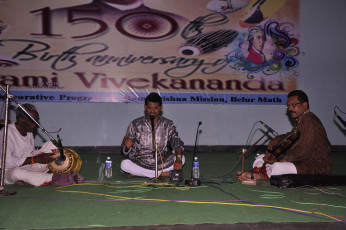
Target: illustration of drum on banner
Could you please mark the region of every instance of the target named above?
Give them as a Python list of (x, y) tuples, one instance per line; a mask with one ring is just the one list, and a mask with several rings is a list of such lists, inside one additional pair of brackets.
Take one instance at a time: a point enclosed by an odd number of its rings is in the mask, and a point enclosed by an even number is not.
[(227, 46), (229, 44), (238, 36), (238, 32), (237, 31), (229, 30), (217, 30), (219, 31), (215, 31), (204, 34), (200, 34), (191, 38), (186, 41), (186, 43), (181, 46), (179, 50), (179, 53), (189, 56), (192, 55), (198, 55), (212, 52)]

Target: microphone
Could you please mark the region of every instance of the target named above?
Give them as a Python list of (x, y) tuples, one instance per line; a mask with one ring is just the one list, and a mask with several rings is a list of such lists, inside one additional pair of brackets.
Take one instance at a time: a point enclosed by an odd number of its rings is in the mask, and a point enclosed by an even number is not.
[(334, 111), (335, 115), (344, 126), (346, 127), (346, 123), (339, 115), (336, 111)]
[(154, 115), (150, 115), (151, 124), (152, 128), (152, 132), (154, 132), (154, 117), (155, 119)]
[(278, 132), (275, 131), (262, 121), (259, 121), (265, 128), (275, 136), (278, 136)]
[(58, 134), (57, 137), (59, 145), (60, 159), (60, 161), (65, 161), (66, 159), (65, 154), (64, 156), (63, 148), (60, 136)]
[(60, 156), (56, 158), (55, 163), (58, 165), (62, 165), (66, 159), (66, 156), (64, 154), (63, 148), (60, 137), (61, 136), (57, 135), (58, 142), (56, 146), (58, 147), (60, 154)]

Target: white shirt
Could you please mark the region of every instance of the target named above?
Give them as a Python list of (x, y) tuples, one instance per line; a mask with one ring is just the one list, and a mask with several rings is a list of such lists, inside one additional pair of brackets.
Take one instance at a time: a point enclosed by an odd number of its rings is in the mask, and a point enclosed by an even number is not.
[[(6, 155), (5, 168), (6, 170), (16, 168), (22, 166), (27, 157), (35, 156), (38, 152), (38, 150), (35, 150), (33, 133), (28, 132), (26, 136), (22, 136), (17, 129), (14, 123), (8, 125), (7, 146)], [(2, 145), (3, 141), (4, 127), (0, 132), (0, 142), (1, 146), (0, 153), (1, 158), (0, 159), (0, 164), (2, 160)]]

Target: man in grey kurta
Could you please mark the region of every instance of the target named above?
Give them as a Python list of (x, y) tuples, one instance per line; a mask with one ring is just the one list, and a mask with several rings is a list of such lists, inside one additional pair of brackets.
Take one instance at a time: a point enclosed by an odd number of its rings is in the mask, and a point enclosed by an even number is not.
[(162, 98), (156, 93), (151, 93), (146, 98), (144, 107), (145, 111), (145, 116), (137, 118), (130, 123), (121, 146), (122, 152), (128, 159), (123, 160), (121, 163), (121, 169), (133, 176), (141, 176), (151, 178), (155, 176), (155, 171), (156, 165), (155, 154), (157, 151), (158, 157), (158, 175), (163, 176), (169, 176), (169, 171), (182, 169), (182, 166), (185, 160), (183, 154), (184, 143), (179, 136), (173, 121), (161, 116), (162, 110)]

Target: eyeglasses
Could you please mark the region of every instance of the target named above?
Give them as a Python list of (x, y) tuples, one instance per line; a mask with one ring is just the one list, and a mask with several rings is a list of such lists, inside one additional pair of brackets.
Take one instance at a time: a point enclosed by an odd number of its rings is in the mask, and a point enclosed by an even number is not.
[(160, 106), (154, 106), (150, 107), (152, 106), (148, 106), (145, 108), (152, 110), (156, 110), (160, 109)]
[(303, 104), (301, 103), (290, 103), (292, 104), (287, 104), (286, 107), (288, 110), (290, 106), (291, 107), (295, 108), (298, 104)]

